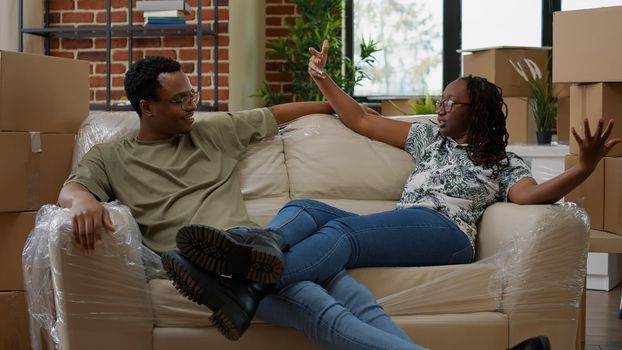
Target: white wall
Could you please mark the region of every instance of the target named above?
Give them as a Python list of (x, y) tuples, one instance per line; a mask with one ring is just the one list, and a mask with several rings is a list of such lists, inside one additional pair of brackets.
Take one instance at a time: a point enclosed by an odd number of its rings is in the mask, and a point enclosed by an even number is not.
[(265, 0), (236, 0), (229, 2), (229, 33), (230, 37), (229, 58), (229, 110), (234, 111), (254, 108), (262, 106), (261, 98), (253, 98), (249, 97), (258, 88), (262, 85), (265, 75)]
[[(0, 0), (0, 50), (4, 50), (17, 51), (18, 47), (18, 0)], [(43, 22), (43, 0), (24, 0), (24, 26), (34, 28), (41, 27)], [(24, 51), (34, 53), (43, 53), (43, 47), (44, 39), (30, 35), (24, 35)]]

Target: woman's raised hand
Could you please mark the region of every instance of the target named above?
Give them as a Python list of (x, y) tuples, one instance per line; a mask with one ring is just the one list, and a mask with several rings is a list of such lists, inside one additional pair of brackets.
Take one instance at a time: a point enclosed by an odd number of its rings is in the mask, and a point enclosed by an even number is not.
[(328, 48), (329, 48), (328, 40), (324, 40), (322, 45), (321, 52), (319, 52), (313, 48), (308, 48), (311, 55), (308, 65), (308, 71), (310, 75), (314, 78), (323, 79), (327, 76), (324, 68), (326, 64)]
[(598, 123), (597, 128), (594, 134), (592, 134), (590, 128), (588, 120), (584, 119), (584, 137), (581, 137), (577, 132), (574, 127), (570, 129), (579, 146), (579, 156), (580, 164), (591, 171), (595, 168), (598, 162), (617, 144), (622, 142), (621, 138), (608, 139), (613, 127), (613, 120), (609, 120), (606, 127), (604, 127), (604, 122), (601, 118)]

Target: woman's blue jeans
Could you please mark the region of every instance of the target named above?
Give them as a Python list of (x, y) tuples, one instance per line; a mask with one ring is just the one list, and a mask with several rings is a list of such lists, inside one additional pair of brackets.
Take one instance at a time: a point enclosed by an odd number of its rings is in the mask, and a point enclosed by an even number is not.
[(260, 302), (256, 316), (261, 320), (277, 325), (295, 328), (325, 349), (339, 349), (343, 350), (366, 349), (389, 350), (405, 349), (412, 350), (424, 350), (424, 348), (414, 343), (391, 319), (378, 304), (368, 289), (343, 270), (321, 285), (308, 281), (296, 282), (281, 289), (278, 293), (269, 295)]
[(347, 212), (315, 200), (294, 200), (285, 205), (267, 227), (280, 233), (291, 247), (285, 256), (285, 272), (276, 287), (284, 287), (294, 282), (307, 281), (322, 283), (345, 268), (392, 266), (426, 266), (470, 263), (473, 258), (473, 249), (467, 236), (451, 221), (445, 216), (431, 209), (420, 207), (394, 210), (366, 215), (359, 215)]
[(473, 258), (471, 245), (466, 235), (444, 216), (427, 208), (416, 208), (395, 210), (367, 215), (353, 214), (314, 200), (294, 200), (285, 205), (267, 227), (281, 233), (291, 247), (285, 256), (285, 273), (278, 283), (279, 293), (267, 296), (260, 304), (257, 313), (258, 318), (273, 324), (292, 327), (301, 331), (308, 337), (326, 349), (424, 349), (411, 341), (378, 304), (367, 288), (352, 278), (344, 269), (349, 268), (371, 266), (418, 266), (469, 263)]

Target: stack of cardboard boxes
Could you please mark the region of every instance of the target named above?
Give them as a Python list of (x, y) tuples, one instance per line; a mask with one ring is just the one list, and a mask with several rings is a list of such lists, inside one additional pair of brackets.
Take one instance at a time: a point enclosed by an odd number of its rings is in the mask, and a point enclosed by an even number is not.
[(0, 51), (0, 265), (2, 269), (0, 276), (0, 347), (8, 349), (29, 349), (28, 317), (22, 269), (22, 251), (27, 238), (34, 225), (37, 210), (46, 203), (56, 203), (59, 190), (70, 172), (73, 149), (76, 133), (89, 111), (89, 62), (5, 51)]
[(463, 67), (464, 75), (471, 75), (484, 77), (501, 88), (504, 100), (508, 108), (508, 117), (506, 126), (510, 136), (508, 142), (510, 144), (536, 144), (536, 125), (529, 106), (529, 86), (525, 78), (546, 77), (548, 73), (548, 59), (550, 51), (548, 48), (502, 47), (488, 48), (473, 50), (461, 50), (470, 53), (463, 57)]
[[(619, 61), (622, 54), (622, 42), (618, 37), (622, 27), (622, 7), (607, 7), (596, 9), (556, 12), (553, 19), (553, 81), (560, 83), (572, 83), (569, 96), (570, 112), (569, 124), (583, 136), (583, 119), (588, 119), (592, 132), (596, 131), (597, 121), (601, 118), (605, 120), (614, 119), (615, 124), (610, 138), (622, 138), (622, 66)], [(599, 163), (595, 171), (582, 185), (566, 196), (566, 200), (574, 202), (585, 208), (589, 216), (592, 229), (622, 235), (622, 144), (619, 144)], [(578, 162), (579, 146), (569, 133), (570, 154), (565, 159), (566, 169)]]

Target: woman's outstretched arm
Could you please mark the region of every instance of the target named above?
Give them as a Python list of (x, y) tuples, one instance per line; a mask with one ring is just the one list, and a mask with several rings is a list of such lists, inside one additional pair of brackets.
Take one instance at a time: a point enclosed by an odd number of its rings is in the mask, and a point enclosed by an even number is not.
[(389, 119), (382, 116), (360, 105), (339, 87), (326, 73), (324, 69), (326, 62), (328, 47), (328, 41), (324, 40), (321, 51), (319, 52), (313, 48), (308, 49), (312, 55), (309, 62), (308, 69), (309, 74), (328, 101), (333, 110), (338, 114), (345, 125), (354, 131), (367, 137), (393, 145), (403, 149), (410, 129), (411, 123)]
[(609, 121), (606, 128), (603, 129), (604, 121), (601, 119), (598, 124), (597, 129), (594, 134), (591, 133), (588, 120), (584, 119), (584, 137), (579, 136), (576, 130), (572, 127), (572, 133), (580, 148), (579, 155), (579, 162), (559, 175), (538, 185), (532, 178), (526, 178), (518, 182), (510, 188), (508, 195), (509, 200), (518, 204), (538, 204), (553, 203), (559, 200), (584, 181), (594, 170), (600, 160), (618, 143), (622, 143), (622, 139), (617, 138), (608, 140), (610, 134), (613, 126), (613, 120)]

